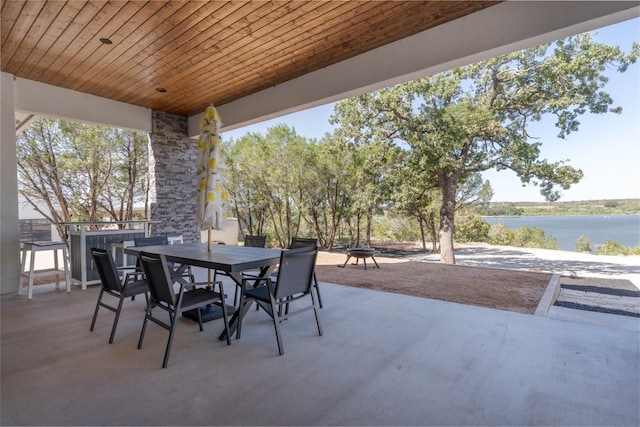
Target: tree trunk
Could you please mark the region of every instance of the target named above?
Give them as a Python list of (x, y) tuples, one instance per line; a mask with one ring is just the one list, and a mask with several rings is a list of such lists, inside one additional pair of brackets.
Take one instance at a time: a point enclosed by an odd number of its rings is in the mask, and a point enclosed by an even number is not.
[(371, 235), (372, 221), (372, 217), (373, 215), (371, 211), (367, 213), (366, 232), (366, 247), (370, 247), (371, 245)]
[(427, 225), (430, 237), (430, 241), (432, 242), (432, 252), (437, 254), (438, 250), (438, 237), (436, 232), (435, 223), (434, 213), (430, 210), (427, 220)]
[(440, 262), (455, 265), (454, 244), (453, 236), (454, 232), (455, 208), (456, 204), (456, 195), (458, 180), (457, 175), (440, 176), (440, 186), (442, 193), (442, 204), (440, 212)]
[(421, 235), (422, 247), (424, 252), (427, 252), (426, 244), (425, 223), (422, 216), (420, 214), (418, 217), (419, 226)]

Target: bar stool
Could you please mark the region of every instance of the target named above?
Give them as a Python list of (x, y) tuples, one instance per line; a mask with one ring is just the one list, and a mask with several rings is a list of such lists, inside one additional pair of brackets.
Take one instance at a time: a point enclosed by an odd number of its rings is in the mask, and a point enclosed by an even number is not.
[[(24, 242), (23, 247), (21, 265), (21, 272), (18, 295), (23, 295), (23, 278), (28, 278), (28, 299), (32, 299), (34, 277), (38, 277), (55, 275), (56, 285), (56, 289), (60, 289), (60, 283), (59, 276), (64, 275), (67, 293), (71, 291), (71, 286), (70, 270), (68, 264), (66, 244), (63, 242)], [(54, 251), (54, 268), (40, 269), (35, 269), (35, 261), (36, 253), (42, 251)], [(58, 250), (62, 250), (63, 261), (64, 265), (64, 270), (59, 268), (58, 261)], [(25, 270), (27, 253), (30, 253), (30, 264), (29, 271)]]
[(183, 242), (183, 235), (180, 233), (167, 233), (167, 237), (169, 245), (178, 244), (182, 244)]

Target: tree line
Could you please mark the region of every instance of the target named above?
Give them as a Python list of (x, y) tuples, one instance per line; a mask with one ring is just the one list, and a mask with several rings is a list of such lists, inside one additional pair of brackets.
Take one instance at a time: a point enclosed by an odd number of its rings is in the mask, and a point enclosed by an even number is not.
[(606, 200), (589, 200), (565, 202), (548, 202), (544, 203), (534, 202), (493, 202), (485, 204), (477, 205), (475, 211), (482, 216), (550, 216), (573, 215), (615, 215), (636, 214), (640, 213), (640, 199), (608, 199)]
[[(77, 221), (99, 221), (107, 219), (118, 221), (134, 219), (134, 206), (137, 202), (145, 208), (141, 215), (146, 218), (148, 201), (148, 156), (149, 136), (143, 133), (49, 118), (40, 118), (18, 136), (17, 143), (18, 184), (20, 193), (33, 208), (53, 223)], [(63, 226), (57, 226), (59, 236), (65, 236), (65, 230)]]
[(589, 33), (571, 37), (359, 96), (337, 103), (331, 121), (336, 127), (333, 134), (313, 145), (301, 143), (298, 136), (281, 127), (265, 136), (249, 135), (238, 142), (247, 155), (230, 150), (230, 167), (242, 168), (239, 163), (256, 169), (230, 173), (239, 217), (245, 217), (248, 230), (264, 231), (262, 218), (271, 223), (280, 244), (307, 223), (325, 246), (331, 245), (336, 237), (345, 234), (369, 242), (373, 215), (384, 210), (415, 219), (419, 225), (424, 246), (428, 234), (433, 244), (438, 240), (441, 262), (455, 263), (453, 248), (456, 211), (475, 198), (490, 200), (490, 184), (480, 182), (479, 173), (491, 169), (511, 169), (524, 184), (537, 185), (547, 201), (558, 201), (561, 189), (567, 189), (582, 178), (583, 173), (564, 160), (552, 161), (541, 157), (539, 140), (529, 133), (529, 124), (547, 116), (554, 117), (560, 140), (579, 129), (579, 117), (586, 113), (600, 114), (621, 112), (604, 88), (608, 79), (604, 73), (607, 67), (622, 73), (636, 60), (640, 47), (636, 42), (629, 54), (616, 47), (594, 42)]

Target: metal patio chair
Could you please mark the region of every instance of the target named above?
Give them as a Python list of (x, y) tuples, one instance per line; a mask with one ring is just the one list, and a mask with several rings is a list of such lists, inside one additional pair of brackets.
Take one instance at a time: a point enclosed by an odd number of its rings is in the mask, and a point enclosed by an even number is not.
[[(224, 302), (225, 296), (222, 282), (193, 283), (194, 289), (186, 290), (187, 285), (181, 283), (178, 295), (174, 290), (172, 278), (164, 255), (158, 255), (141, 252), (140, 260), (148, 282), (150, 294), (150, 304), (148, 304), (138, 344), (138, 349), (142, 348), (148, 320), (168, 330), (169, 334), (162, 367), (166, 368), (168, 363), (174, 335), (177, 325), (177, 316), (183, 312), (189, 310), (196, 309), (199, 328), (203, 332), (203, 325), (201, 313), (201, 308), (210, 305), (215, 304), (221, 307), (225, 331), (227, 335), (227, 344), (230, 345), (229, 328), (226, 306)], [(158, 310), (167, 311), (169, 318), (168, 324), (157, 316)], [(217, 284), (219, 291), (214, 291)], [(203, 285), (207, 287), (194, 287)]]
[[(115, 316), (110, 334), (109, 343), (113, 342), (121, 311), (124, 300), (130, 297), (134, 299), (136, 295), (144, 294), (148, 305), (149, 304), (147, 283), (139, 272), (129, 273), (125, 274), (121, 281), (114, 261), (110, 251), (106, 249), (96, 248), (91, 248), (91, 252), (102, 283), (91, 324), (90, 331), (94, 330), (99, 309), (104, 308), (114, 312)], [(105, 294), (111, 295), (119, 301), (116, 306), (108, 304), (104, 298)]]
[[(309, 238), (293, 237), (289, 246), (289, 249), (294, 249), (306, 247), (316, 247), (318, 238)], [(317, 294), (318, 298), (318, 303), (320, 308), (323, 308), (323, 304), (318, 285), (318, 281), (314, 271), (313, 278), (313, 284), (316, 289)]]
[[(267, 239), (266, 235), (245, 235), (244, 240), (244, 246), (249, 247), (258, 247), (265, 248)], [(239, 286), (236, 286), (236, 289), (234, 297), (234, 306), (237, 306), (238, 301), (240, 293)], [(247, 277), (256, 277), (259, 275), (252, 271), (250, 272), (243, 272), (243, 275)], [(217, 280), (217, 274), (228, 275), (224, 272), (216, 270), (214, 273), (214, 281)]]
[[(195, 283), (195, 278), (192, 272), (191, 266), (175, 265), (174, 263), (168, 262), (168, 266), (174, 281), (184, 280), (185, 279)], [(168, 235), (157, 235), (159, 236), (145, 237), (140, 237), (134, 238), (134, 246), (137, 247), (153, 246), (158, 245), (169, 245), (169, 240)], [(139, 270), (142, 270), (138, 260), (137, 266), (138, 265)]]
[[(236, 338), (240, 338), (243, 318), (250, 309), (251, 304), (255, 301), (273, 319), (280, 356), (284, 353), (280, 327), (280, 321), (309, 310), (314, 312), (319, 335), (323, 334), (320, 321), (319, 310), (313, 285), (313, 278), (318, 249), (314, 246), (282, 251), (280, 259), (280, 264), (276, 281), (269, 278), (247, 278), (242, 281), (253, 281), (252, 286), (246, 286), (244, 282), (241, 291), (241, 299), (237, 322)], [(307, 297), (311, 297), (311, 305), (300, 307), (293, 311), (286, 310), (282, 315), (282, 305), (288, 305)]]

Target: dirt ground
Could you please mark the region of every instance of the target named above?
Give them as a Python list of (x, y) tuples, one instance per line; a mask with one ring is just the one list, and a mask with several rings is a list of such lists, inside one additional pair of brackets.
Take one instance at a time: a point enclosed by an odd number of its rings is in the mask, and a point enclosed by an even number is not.
[(374, 256), (380, 269), (369, 259), (365, 271), (362, 260), (355, 266), (353, 257), (344, 268), (337, 267), (344, 264), (346, 257), (345, 253), (322, 252), (317, 256), (316, 273), (319, 281), (435, 299), (465, 304), (481, 306), (523, 313), (533, 314), (551, 278), (551, 274), (449, 265), (433, 262), (409, 261), (405, 254), (395, 252), (387, 256), (383, 254)]

